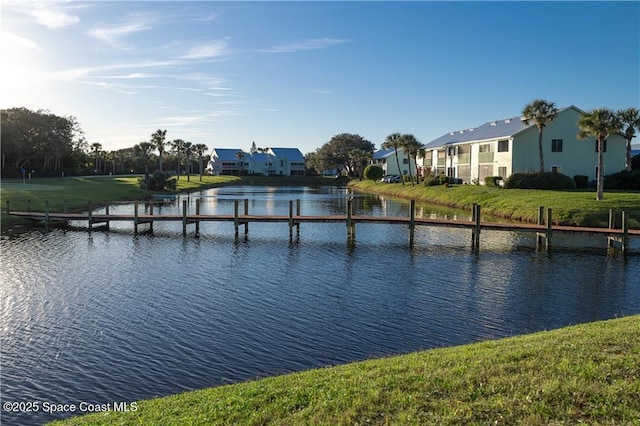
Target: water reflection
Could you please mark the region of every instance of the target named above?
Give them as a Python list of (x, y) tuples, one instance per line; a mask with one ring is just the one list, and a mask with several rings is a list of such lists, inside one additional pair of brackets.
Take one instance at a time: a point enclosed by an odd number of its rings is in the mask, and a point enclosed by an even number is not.
[[(38, 230), (2, 240), (2, 380), (0, 384), (3, 400), (101, 403), (117, 400), (130, 401), (263, 376), (391, 354), (464, 343), (559, 327), (569, 324), (640, 313), (640, 262), (638, 256), (607, 256), (605, 252), (577, 250), (537, 251), (521, 234), (483, 231), (480, 251), (471, 251), (469, 231), (418, 227), (414, 247), (408, 247), (406, 226), (358, 225), (355, 245), (347, 244), (344, 224), (303, 224), (299, 240), (289, 241), (286, 223), (250, 227), (249, 238), (236, 240), (230, 224), (201, 224), (201, 238), (182, 237), (180, 224), (157, 224), (153, 233), (133, 235), (129, 224), (115, 224), (109, 233), (57, 228), (46, 234)], [(305, 214), (321, 214), (344, 211), (345, 193), (308, 189), (303, 192), (260, 191), (250, 203), (251, 211), (288, 211), (288, 200), (302, 198)], [(247, 198), (246, 188), (202, 194), (207, 211), (232, 212), (234, 197)], [(3, 424), (34, 424), (54, 418), (40, 413), (31, 416), (3, 414)], [(382, 201), (369, 201), (370, 211), (383, 213)], [(383, 209), (402, 212), (403, 202)], [(179, 203), (168, 203), (162, 207), (170, 212)]]

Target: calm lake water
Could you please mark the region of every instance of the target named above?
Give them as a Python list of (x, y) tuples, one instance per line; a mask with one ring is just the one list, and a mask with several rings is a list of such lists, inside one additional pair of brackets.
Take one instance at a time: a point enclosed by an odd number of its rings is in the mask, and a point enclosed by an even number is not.
[[(201, 223), (201, 238), (194, 238), (191, 224), (188, 237), (183, 237), (181, 223), (156, 223), (153, 233), (133, 234), (131, 224), (112, 224), (110, 232), (73, 229), (35, 230), (2, 239), (2, 301), (1, 392), (3, 402), (38, 402), (39, 410), (25, 413), (2, 412), (2, 424), (30, 425), (75, 414), (43, 412), (53, 404), (72, 404), (89, 410), (94, 404), (121, 403), (266, 376), (394, 354), (479, 341), (640, 313), (640, 248), (637, 239), (632, 239), (631, 256), (607, 255), (604, 240), (555, 237), (554, 242), (569, 247), (548, 252), (536, 251), (533, 235), (483, 231), (479, 252), (470, 250), (470, 231), (439, 228), (417, 228), (414, 247), (409, 248), (407, 226), (358, 224), (355, 245), (347, 245), (345, 224), (302, 224), (299, 239), (289, 240), (287, 224), (250, 224), (249, 237), (235, 241), (233, 223)], [(288, 214), (289, 200), (301, 199), (302, 214), (336, 214), (345, 212), (347, 193), (342, 188), (304, 188), (228, 187), (189, 196), (189, 209), (195, 209), (195, 197), (202, 198), (202, 213), (233, 213), (233, 200), (249, 198), (250, 213)], [(356, 213), (380, 215), (408, 215), (408, 203), (355, 194)], [(470, 216), (468, 212), (438, 209), (418, 205), (418, 215)], [(180, 202), (164, 204), (162, 213), (175, 212)], [(132, 212), (132, 206), (117, 206), (110, 211)]]

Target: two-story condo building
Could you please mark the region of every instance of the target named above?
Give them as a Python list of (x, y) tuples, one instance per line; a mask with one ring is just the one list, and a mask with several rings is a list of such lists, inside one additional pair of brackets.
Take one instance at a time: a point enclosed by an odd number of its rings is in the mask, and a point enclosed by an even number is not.
[[(538, 127), (534, 124), (525, 125), (521, 117), (514, 117), (485, 123), (480, 126), (448, 133), (425, 145), (426, 154), (423, 163), (425, 170), (461, 179), (466, 184), (477, 180), (482, 184), (486, 176), (500, 176), (505, 179), (516, 172), (535, 172), (540, 170), (538, 142)], [(593, 137), (583, 140), (578, 138), (578, 120), (583, 112), (573, 105), (559, 110), (554, 120), (546, 125), (543, 134), (543, 151), (545, 171), (559, 172), (572, 177), (576, 175), (586, 175), (591, 180), (595, 179), (597, 171), (597, 143)], [(604, 145), (604, 174), (616, 173), (625, 168), (625, 142), (621, 135), (610, 135)]]
[[(375, 152), (374, 154), (372, 163), (381, 166), (385, 175), (395, 175), (402, 176), (409, 175), (409, 167), (411, 167), (411, 173), (415, 176), (417, 171), (415, 159), (411, 158), (408, 158), (403, 148), (399, 148), (397, 153), (398, 157), (397, 161), (395, 149), (391, 148), (386, 150), (382, 149)], [(398, 162), (400, 166), (398, 170)]]
[(246, 152), (240, 149), (218, 148), (214, 148), (211, 153), (210, 160), (207, 167), (208, 172), (213, 175), (252, 175), (261, 174), (267, 176), (279, 175), (288, 176), (305, 176), (305, 162), (304, 157), (300, 151), (296, 148), (270, 148), (265, 152)]

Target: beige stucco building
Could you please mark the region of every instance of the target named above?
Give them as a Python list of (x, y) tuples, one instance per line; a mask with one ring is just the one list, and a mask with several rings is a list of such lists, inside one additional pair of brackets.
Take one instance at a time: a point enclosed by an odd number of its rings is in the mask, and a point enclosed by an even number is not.
[[(515, 172), (537, 172), (540, 168), (538, 145), (538, 129), (535, 124), (525, 125), (520, 116), (506, 119), (491, 121), (474, 128), (469, 128), (448, 133), (425, 145), (426, 154), (422, 164), (425, 170), (461, 179), (465, 183), (477, 182), (483, 183), (486, 176), (500, 176), (505, 179)], [(578, 120), (583, 111), (572, 105), (560, 110), (553, 121), (546, 126), (543, 133), (543, 151), (545, 171), (555, 171), (572, 177), (576, 175), (587, 175), (591, 181), (596, 178), (597, 162), (597, 145), (594, 137), (583, 140), (578, 138)], [(604, 173), (609, 175), (625, 168), (625, 140), (618, 134), (607, 137), (604, 152)]]

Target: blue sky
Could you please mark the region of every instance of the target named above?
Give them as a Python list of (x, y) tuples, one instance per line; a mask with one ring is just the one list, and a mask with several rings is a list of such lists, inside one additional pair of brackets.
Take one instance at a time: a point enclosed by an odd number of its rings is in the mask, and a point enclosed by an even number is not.
[(519, 115), (525, 103), (541, 97), (562, 106), (574, 105), (586, 110), (604, 106), (614, 109), (640, 105), (640, 2), (150, 2), (146, 1), (40, 2), (6, 0), (2, 1), (0, 45), (4, 60), (0, 70), (0, 108), (23, 107), (77, 117), (89, 143), (101, 143), (106, 151), (125, 148), (148, 139), (156, 129), (167, 129), (167, 139), (181, 139), (214, 147), (248, 149), (254, 140), (258, 147), (298, 147), (304, 153), (314, 151), (340, 132), (357, 133), (379, 146), (393, 132), (412, 133), (424, 144), (450, 131), (479, 125), (487, 121)]

